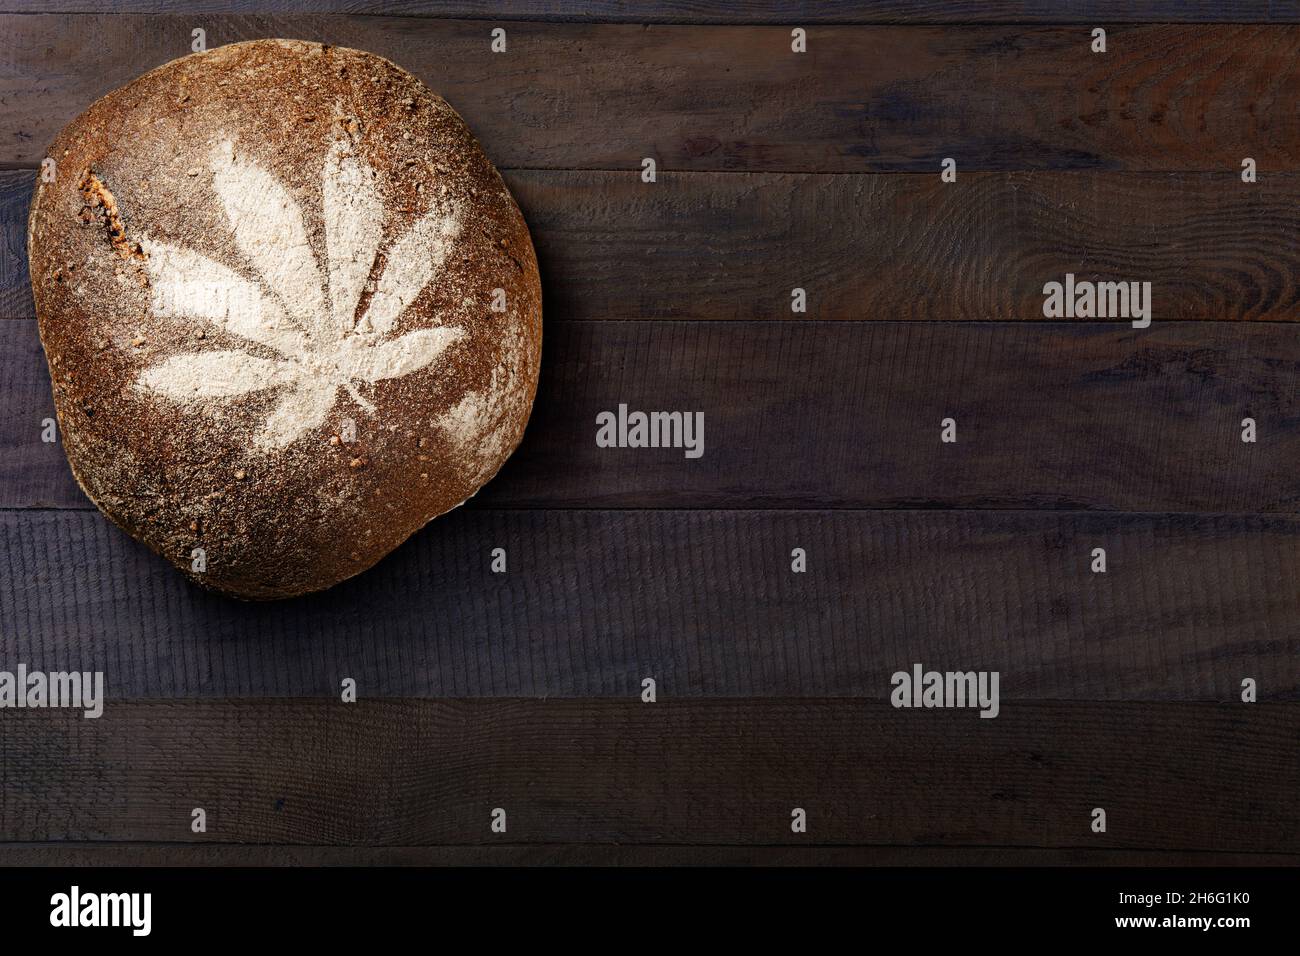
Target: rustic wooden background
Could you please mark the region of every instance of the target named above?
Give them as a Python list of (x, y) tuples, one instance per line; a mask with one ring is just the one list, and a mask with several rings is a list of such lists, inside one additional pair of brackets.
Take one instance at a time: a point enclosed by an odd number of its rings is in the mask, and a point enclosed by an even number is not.
[[(0, 665), (105, 670), (111, 697), (100, 721), (65, 712), (0, 712), (0, 862), (1300, 863), (1300, 334), (1300, 3), (1262, 0), (1002, 0), (960, 5), (912, 0), (734, 4), (723, 0), (294, 3), (0, 0), (0, 438)], [(508, 180), (532, 228), (544, 275), (546, 323), (542, 388), (523, 448), (470, 506), (431, 525), (374, 571), (314, 599), (245, 606), (200, 592), (101, 518), (75, 487), (60, 448), (39, 439), (52, 405), (25, 269), (25, 221), (36, 169), (53, 134), (101, 94), (189, 50), (191, 28), (205, 28), (209, 46), (267, 35), (361, 46), (410, 68), (462, 112)], [(889, 674), (911, 664), (1002, 672), (1002, 716), (889, 708)], [(1156, 322), (1043, 322), (1041, 285), (1070, 271), (1083, 278), (1152, 280)], [(705, 411), (707, 454), (595, 449), (594, 415), (615, 405)], [(510, 573), (489, 574), (488, 551), (507, 547)], [(361, 702), (338, 703), (341, 677), (358, 680)], [(958, 418), (959, 443), (939, 444), (939, 420)], [(508, 835), (489, 833), (491, 808), (508, 809)], [(808, 28), (808, 53), (790, 53), (790, 27)], [(1109, 573), (1089, 573), (1091, 548), (1107, 548)], [(790, 832), (791, 807), (808, 809), (809, 833)], [(1241, 678), (1258, 680), (1260, 702), (1240, 703)], [(789, 313), (794, 286), (808, 289), (808, 314)], [(638, 701), (644, 676), (658, 680), (659, 703)], [(1258, 444), (1239, 441), (1244, 416), (1259, 421)], [(807, 549), (809, 572), (790, 573), (791, 548)], [(1094, 26), (1108, 29), (1108, 53), (1089, 52)], [(508, 53), (489, 53), (494, 26), (507, 29)], [(189, 832), (194, 806), (208, 810), (208, 833)], [(940, 183), (939, 161), (957, 159), (958, 182)], [(1244, 156), (1258, 160), (1258, 183), (1240, 182)], [(645, 156), (658, 160), (658, 183), (639, 180)], [(1096, 806), (1107, 808), (1108, 833), (1088, 828)]]

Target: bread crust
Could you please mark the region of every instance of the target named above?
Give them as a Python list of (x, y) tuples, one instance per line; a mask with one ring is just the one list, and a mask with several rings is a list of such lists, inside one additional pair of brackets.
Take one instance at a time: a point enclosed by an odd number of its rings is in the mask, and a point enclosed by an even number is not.
[[(461, 504), (494, 475), (522, 438), (536, 390), (541, 355), (541, 290), (534, 250), (521, 211), (461, 117), (417, 79), (382, 57), (355, 50), (293, 40), (258, 40), (173, 60), (100, 99), (64, 129), (48, 150), (56, 165), (52, 182), (38, 182), (29, 220), (29, 256), (34, 297), (64, 448), (77, 482), (105, 515), (204, 587), (246, 599), (284, 598), (327, 588), (372, 566), (432, 518)], [(285, 332), (309, 346), (296, 358), (263, 328), (253, 341), (240, 332), (249, 310), (232, 305), (219, 321), (165, 304), (164, 291), (183, 285), (174, 263), (218, 263), (265, 298), (263, 309), (294, 317), (313, 281), (303, 279), (275, 224), (292, 223), (295, 208), (322, 282), (325, 304), (354, 272), (359, 296), (352, 332)], [(313, 416), (343, 360), (316, 361), (336, 333), (350, 346), (343, 381), (322, 420)], [(436, 256), (402, 253), (402, 236), (420, 234), (446, 224)], [(380, 237), (374, 261), (339, 256), (338, 248), (365, 249), (371, 236)], [(383, 276), (423, 275), (433, 260), (442, 263), (423, 286)], [(435, 341), (442, 351), (428, 364), (407, 354)], [(345, 170), (330, 191), (322, 171), (331, 161)], [(205, 377), (192, 372), (221, 360), (234, 370)], [(390, 325), (370, 323), (386, 294)], [(383, 208), (377, 219), (358, 198), (372, 193)], [(399, 339), (412, 345), (389, 347), (383, 370), (370, 357)], [(267, 189), (241, 206), (245, 184)], [(291, 201), (279, 209), (268, 175)], [(270, 387), (251, 388), (243, 378), (260, 374)], [(252, 228), (266, 212), (270, 228)]]

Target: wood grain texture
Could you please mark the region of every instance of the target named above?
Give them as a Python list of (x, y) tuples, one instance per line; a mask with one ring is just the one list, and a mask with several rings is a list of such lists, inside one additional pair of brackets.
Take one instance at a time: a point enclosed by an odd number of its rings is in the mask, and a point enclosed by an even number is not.
[[(1230, 171), (1248, 154), (1265, 170), (1294, 169), (1300, 156), (1300, 27), (1276, 25), (1117, 25), (1110, 29), (1107, 55), (1092, 54), (1085, 27), (975, 26), (956, 31), (939, 27), (828, 26), (817, 29), (806, 54), (792, 54), (787, 27), (643, 25), (505, 22), (510, 53), (491, 54), (488, 22), (387, 17), (210, 15), (204, 18), (208, 47), (256, 37), (287, 36), (365, 49), (392, 58), (446, 97), (466, 118), (495, 164), (507, 168), (640, 169), (642, 157), (656, 157), (661, 170), (914, 171), (937, 175), (941, 158), (954, 157), (962, 171), (1061, 168)], [(188, 53), (194, 16), (3, 15), (0, 22), (11, 52), (0, 78), (0, 163), (36, 166), (57, 131), (99, 97), (163, 62)]]
[[(490, 812), (506, 809), (509, 843), (661, 843), (998, 846), (1296, 853), (1300, 846), (1300, 762), (1295, 759), (1300, 705), (1021, 703), (986, 721), (967, 711), (907, 711), (862, 701), (662, 701), (658, 703), (569, 701), (277, 701), (114, 703), (98, 721), (50, 711), (8, 711), (0, 744), (0, 838), (7, 840), (102, 840), (394, 845), (491, 843)], [(790, 832), (791, 807), (808, 810), (809, 834)], [(207, 810), (208, 833), (190, 833), (190, 810)], [(1106, 808), (1108, 832), (1090, 832), (1090, 811)]]
[[(991, 863), (1294, 864), (1300, 857), (1300, 595), (1300, 389), (1300, 266), (1300, 27), (1244, 24), (1300, 21), (1296, 3), (1003, 0), (960, 8), (927, 0), (735, 6), (707, 0), (572, 4), (333, 0), (324, 10), (405, 16), (319, 16), (295, 1), (198, 0), (176, 16), (164, 0), (56, 0), (39, 15), (1, 15), (0, 165), (35, 167), (53, 133), (104, 92), (188, 50), (190, 28), (204, 26), (210, 45), (277, 34), (365, 47), (410, 68), (464, 113), (519, 198), (537, 238), (549, 309), (542, 388), (526, 444), (472, 506), (437, 521), (365, 577), (301, 602), (250, 606), (203, 594), (87, 508), (58, 447), (39, 441), (51, 394), (32, 318), (24, 250), (31, 168), (0, 172), (0, 320), (0, 395), (0, 658), (3, 664), (106, 670), (110, 698), (101, 721), (66, 712), (0, 712), (0, 862), (283, 864)], [(1156, 326), (1041, 322), (1041, 285), (1069, 270), (1082, 278), (1149, 279), (1156, 287)], [(888, 708), (889, 673), (918, 660), (930, 667), (1001, 671), (1002, 716)], [(596, 449), (594, 414), (617, 406), (704, 411), (707, 454)], [(788, 26), (743, 26), (791, 19), (810, 25), (810, 53), (791, 55)], [(337, 703), (341, 675), (360, 681), (360, 704)], [(508, 807), (509, 836), (488, 833), (488, 812)], [(789, 832), (790, 807), (809, 809), (811, 834)], [(808, 315), (789, 314), (789, 288), (809, 289)], [(1087, 52), (1093, 25), (1108, 27), (1110, 53)], [(488, 53), (488, 30), (508, 29), (510, 54)], [(658, 679), (660, 703), (636, 702), (642, 676)], [(1257, 679), (1262, 704), (1239, 703), (1241, 678)], [(942, 417), (958, 418), (959, 444), (938, 443)], [(509, 574), (487, 572), (493, 546), (508, 549)], [(189, 832), (191, 807), (208, 808), (210, 833)], [(659, 160), (659, 183), (638, 182), (641, 157)], [(1091, 807), (1107, 807), (1109, 833), (1088, 831)], [(1244, 155), (1260, 161), (1260, 183), (1239, 182)], [(958, 159), (958, 183), (939, 184), (938, 161)], [(1246, 415), (1260, 420), (1259, 444), (1238, 441)], [(809, 573), (790, 573), (790, 548), (807, 549)], [(1087, 569), (1095, 546), (1108, 549), (1108, 574)], [(924, 23), (999, 22), (955, 31)]]
[(1291, 0), (1029, 0), (985, 0), (977, 4), (958, 4), (941, 0), (782, 0), (639, 0), (634, 5), (622, 0), (183, 0), (3, 0), (0, 11), (42, 13), (171, 13), (182, 7), (190, 13), (338, 13), (526, 20), (661, 23), (818, 23), (989, 23), (1268, 22), (1300, 22), (1300, 8)]
[[(1294, 512), (1300, 499), (1300, 390), (1300, 338), (1290, 323), (1158, 323), (1141, 332), (1122, 323), (694, 322), (601, 322), (547, 324), (539, 395), (521, 448), (473, 501), (474, 507), (1034, 508), (1217, 512)], [(52, 414), (52, 396), (34, 322), (0, 322), (0, 387), (8, 400), (0, 415), (0, 507), (86, 507), (58, 445), (41, 442), (41, 422)], [(701, 411), (705, 416), (704, 457), (688, 460), (681, 448), (598, 448), (596, 416), (624, 402), (632, 409)], [(1259, 442), (1241, 442), (1241, 422), (1247, 415), (1258, 420)], [(958, 442), (940, 443), (941, 421), (950, 416), (958, 422)]]
[[(1243, 677), (1256, 679), (1260, 700), (1300, 700), (1300, 595), (1300, 520), (1275, 518), (1001, 513), (460, 511), (440, 519), (367, 574), (324, 593), (290, 602), (248, 604), (206, 594), (93, 512), (0, 512), (0, 661), (46, 670), (103, 670), (113, 698), (330, 696), (351, 676), (365, 697), (636, 697), (648, 675), (666, 696), (856, 696), (886, 700), (892, 674), (920, 661), (928, 668), (998, 670), (1004, 699), (1238, 700)], [(506, 548), (508, 574), (489, 573), (490, 551)], [(1091, 573), (1092, 548), (1107, 549), (1108, 572)], [(804, 547), (809, 571), (792, 573), (790, 553)]]
[[(528, 221), (541, 264), (548, 321), (615, 319), (1042, 320), (1043, 283), (1062, 280), (1067, 271), (1086, 281), (1150, 280), (1159, 320), (1300, 320), (1300, 174), (1272, 173), (1250, 186), (1234, 175), (1079, 172), (972, 173), (947, 186), (934, 176), (680, 173), (649, 187), (631, 172), (525, 170), (504, 174)], [(33, 316), (24, 247), (34, 171), (0, 171), (0, 318)], [(791, 289), (807, 291), (807, 313), (791, 313)]]
[(27, 219), (35, 185), (36, 171), (0, 171), (0, 313), (7, 317), (34, 317), (34, 307), (27, 260)]
[(283, 867), (318, 866), (489, 867), (617, 866), (624, 867), (705, 866), (750, 867), (754, 866), (915, 867), (1275, 867), (1300, 865), (1300, 854), (1082, 848), (1024, 848), (909, 846), (680, 845), (514, 844), (505, 845), (341, 846), (219, 844), (161, 844), (45, 842), (0, 844), (0, 867)]

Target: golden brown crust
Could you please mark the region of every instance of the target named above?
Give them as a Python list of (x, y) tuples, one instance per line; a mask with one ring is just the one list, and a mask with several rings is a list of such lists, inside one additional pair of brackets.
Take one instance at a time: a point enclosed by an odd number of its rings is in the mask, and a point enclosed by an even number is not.
[[(96, 102), (61, 133), (49, 150), (58, 174), (38, 187), (28, 227), (32, 283), (65, 448), (77, 480), (104, 514), (206, 587), (245, 598), (278, 598), (319, 590), (369, 568), (431, 518), (460, 504), (490, 478), (520, 442), (535, 392), (541, 348), (541, 301), (536, 259), (526, 225), (506, 187), (457, 113), (411, 75), (371, 53), (295, 41), (267, 40), (236, 44), (171, 62)], [(237, 160), (267, 171), (297, 204), (316, 263), (328, 263), (321, 168), (331, 148), (348, 149), (372, 166), (384, 210), (383, 237), (357, 312), (365, 313), (397, 239), (433, 208), (455, 209), (459, 229), (446, 262), (397, 318), (386, 340), (425, 328), (454, 327), (464, 331), (435, 364), (340, 391), (326, 418), (284, 447), (268, 453), (256, 439), (286, 390), (266, 388), (232, 399), (175, 402), (141, 385), (171, 358), (215, 351), (242, 352), (277, 370), (284, 357), (203, 318), (159, 313), (156, 285), (164, 248), (189, 250), (266, 286), (233, 246), (230, 216), (216, 195), (212, 156), (225, 142)], [(206, 572), (190, 570), (195, 548), (206, 552)], [(506, 312), (491, 311), (496, 289), (504, 290)]]

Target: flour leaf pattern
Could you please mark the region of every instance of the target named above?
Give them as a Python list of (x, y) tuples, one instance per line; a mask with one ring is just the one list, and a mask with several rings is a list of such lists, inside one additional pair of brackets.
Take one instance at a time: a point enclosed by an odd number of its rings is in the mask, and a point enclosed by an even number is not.
[(280, 451), (325, 421), (343, 391), (369, 413), (375, 410), (359, 387), (408, 375), (430, 366), (467, 333), (461, 326), (440, 326), (391, 336), (393, 326), (445, 264), (461, 229), (456, 209), (442, 205), (426, 213), (392, 243), (364, 314), (355, 314), (384, 239), (384, 206), (375, 185), (375, 172), (346, 140), (336, 140), (328, 149), (321, 173), (326, 262), (323, 269), (310, 245), (304, 213), (284, 186), (255, 162), (238, 156), (232, 143), (224, 140), (209, 154), (213, 183), (233, 236), (233, 247), (260, 281), (250, 281), (235, 269), (192, 250), (143, 237), (154, 312), (209, 322), (231, 335), (276, 353), (274, 360), (244, 350), (214, 350), (174, 355), (143, 370), (135, 387), (182, 406), (220, 402), (271, 389), (279, 390), (275, 405), (253, 438), (254, 450), (264, 454)]

